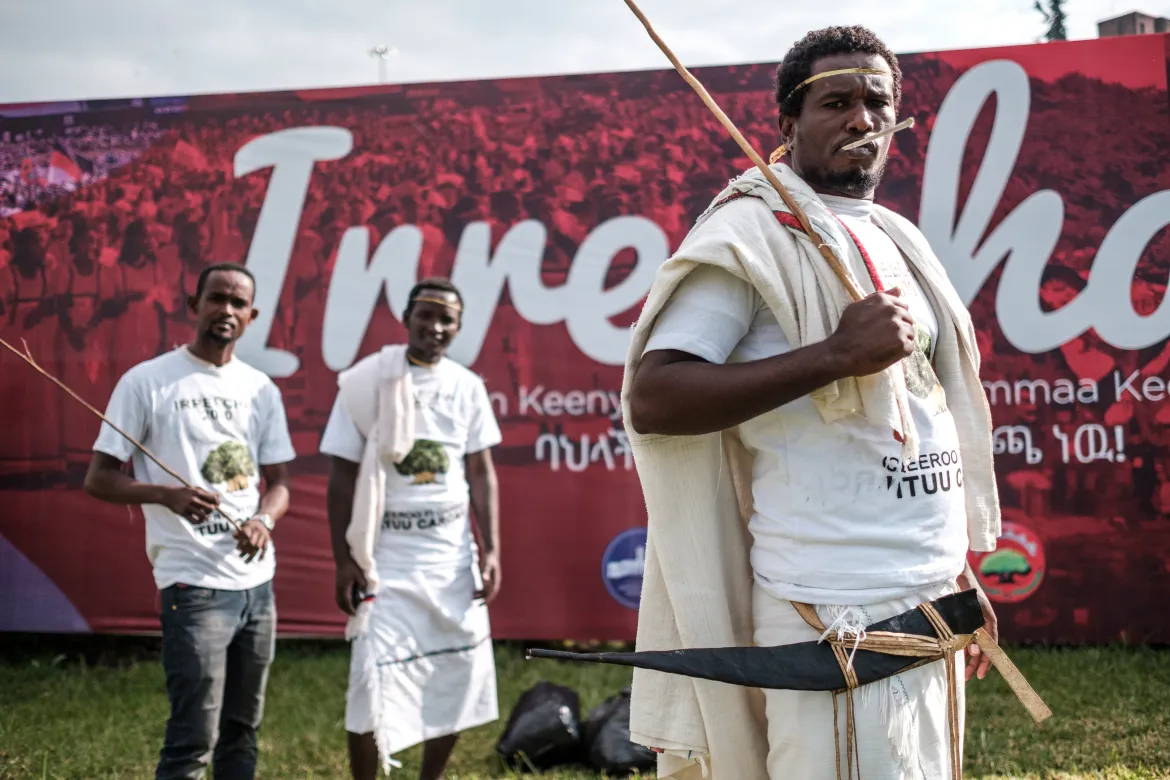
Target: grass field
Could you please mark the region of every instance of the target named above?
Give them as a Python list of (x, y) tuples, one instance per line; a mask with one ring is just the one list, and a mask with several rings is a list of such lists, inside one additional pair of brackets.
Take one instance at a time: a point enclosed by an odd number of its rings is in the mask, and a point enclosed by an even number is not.
[[(967, 778), (1170, 778), (1170, 652), (1135, 648), (1056, 650), (1007, 648), (1015, 661), (1056, 714), (1038, 730), (998, 676), (969, 686)], [(92, 780), (151, 777), (168, 710), (155, 639), (12, 639), (9, 634), (0, 653), (0, 778)], [(283, 641), (278, 645), (261, 739), (260, 778), (346, 778), (343, 720), (347, 646), (336, 642)], [(519, 645), (498, 646), (502, 721), (464, 735), (449, 774), (450, 780), (511, 777), (496, 761), (493, 748), (513, 703), (526, 688), (543, 678), (575, 688), (581, 695), (583, 711), (618, 692), (630, 679), (621, 667), (570, 665), (546, 661), (524, 661)], [(394, 777), (416, 778), (419, 753), (413, 750), (399, 756), (405, 768)], [(544, 776), (556, 780), (595, 780), (596, 774), (574, 770)]]

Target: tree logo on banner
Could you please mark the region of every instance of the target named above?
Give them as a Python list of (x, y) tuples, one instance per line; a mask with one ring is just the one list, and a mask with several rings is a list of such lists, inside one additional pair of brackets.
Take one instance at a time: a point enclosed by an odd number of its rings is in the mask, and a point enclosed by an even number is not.
[(631, 528), (617, 535), (608, 545), (602, 557), (602, 578), (608, 592), (618, 603), (627, 608), (636, 610), (639, 605), (645, 562), (646, 541), (647, 537), (645, 528)]
[(1047, 567), (1042, 543), (1036, 534), (1024, 526), (1010, 522), (1005, 522), (994, 552), (971, 553), (971, 564), (981, 584), (991, 601), (1001, 603), (1018, 603), (1030, 597), (1040, 587)]

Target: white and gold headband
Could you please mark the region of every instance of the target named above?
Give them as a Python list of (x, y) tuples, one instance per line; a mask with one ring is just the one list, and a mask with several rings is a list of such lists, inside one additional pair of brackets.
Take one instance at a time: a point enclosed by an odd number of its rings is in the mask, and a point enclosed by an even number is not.
[(874, 75), (880, 75), (893, 76), (890, 71), (878, 68), (867, 68), (855, 67), (822, 72), (809, 77), (793, 88), (785, 99), (786, 100), (794, 94), (800, 89), (818, 80), (835, 75), (853, 74)]
[(438, 298), (425, 296), (417, 296), (412, 299), (411, 303), (418, 302), (430, 302), (445, 306), (456, 311), (461, 311), (462, 307), (458, 302), (454, 302)]

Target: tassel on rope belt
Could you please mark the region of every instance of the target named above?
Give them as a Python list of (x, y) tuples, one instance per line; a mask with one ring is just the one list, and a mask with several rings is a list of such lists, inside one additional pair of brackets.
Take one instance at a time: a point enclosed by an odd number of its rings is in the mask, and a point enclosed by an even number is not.
[[(956, 634), (930, 602), (919, 605), (917, 609), (923, 613), (936, 633), (935, 637), (887, 631), (863, 631), (860, 636), (851, 638), (842, 636), (842, 632), (827, 640), (845, 677), (846, 688), (833, 690), (834, 729), (837, 778), (841, 780), (840, 735), (838, 723), (838, 696), (846, 694), (846, 734), (847, 778), (853, 778), (853, 759), (856, 748), (853, 691), (860, 685), (851, 660), (851, 653), (860, 650), (922, 659), (906, 668), (911, 669), (939, 660), (943, 660), (946, 674), (948, 722), (952, 780), (960, 780), (962, 774), (957, 693), (958, 677), (954, 657), (974, 642), (985, 653), (1036, 722), (1040, 723), (1052, 715), (1051, 711), (991, 636), (982, 627), (970, 634)], [(797, 611), (809, 626), (823, 634), (828, 631), (811, 604), (792, 603)], [(860, 779), (860, 764), (857, 775)]]

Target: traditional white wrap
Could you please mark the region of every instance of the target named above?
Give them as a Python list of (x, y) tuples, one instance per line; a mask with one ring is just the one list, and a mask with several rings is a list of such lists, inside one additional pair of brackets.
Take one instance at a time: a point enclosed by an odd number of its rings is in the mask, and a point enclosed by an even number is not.
[[(386, 463), (399, 463), (409, 454), (414, 442), (414, 404), (411, 375), (407, 367), (406, 345), (388, 345), (338, 375), (339, 395), (346, 410), (358, 429), (367, 438), (358, 474), (351, 517), (346, 536), (352, 557), (366, 576), (368, 593), (377, 593), (379, 581), (374, 558), (374, 551), (385, 506)], [(365, 601), (347, 623), (345, 635), (348, 640), (364, 635), (368, 629), (372, 601)]]
[[(753, 644), (751, 544), (746, 527), (752, 513), (750, 458), (733, 430), (698, 436), (643, 435), (626, 426), (648, 511), (648, 537), (637, 633), (637, 650), (665, 650), (692, 647), (747, 646)], [(794, 349), (823, 340), (833, 332), (850, 298), (807, 236), (782, 226), (773, 212), (787, 210), (780, 197), (755, 168), (730, 183), (698, 221), (674, 256), (661, 267), (633, 331), (623, 381), (623, 418), (630, 420), (629, 399), (631, 383), (656, 318), (680, 281), (701, 262), (716, 265), (756, 287)], [(634, 670), (630, 729), (634, 742), (671, 751), (659, 757), (658, 777), (682, 780), (705, 775), (718, 780), (766, 780), (767, 737), (761, 691), (644, 670)], [(972, 320), (922, 234), (905, 219), (877, 205), (874, 218), (906, 256), (936, 312), (939, 326), (935, 366), (958, 430), (964, 473), (969, 544), (972, 550), (993, 550), (1000, 531), (1000, 516), (992, 459), (991, 416), (979, 377), (979, 356)], [(913, 423), (899, 415), (897, 398), (907, 392), (900, 364), (881, 374), (833, 383), (814, 394), (814, 402), (827, 424), (852, 413), (901, 433), (906, 458), (918, 451)], [(860, 252), (841, 225), (804, 182), (781, 163), (771, 166), (836, 256), (861, 264)], [(715, 205), (738, 192), (755, 196), (735, 205), (735, 217), (708, 222)], [(857, 279), (862, 289), (873, 292), (870, 279)]]

